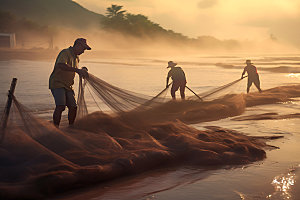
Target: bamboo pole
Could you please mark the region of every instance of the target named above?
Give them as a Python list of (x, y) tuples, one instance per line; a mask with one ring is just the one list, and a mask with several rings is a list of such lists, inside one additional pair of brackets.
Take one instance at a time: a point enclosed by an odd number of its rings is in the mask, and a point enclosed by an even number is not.
[(202, 101), (204, 100), (191, 89), (187, 86), (184, 86), (190, 91), (197, 97)]
[(141, 106), (147, 106), (154, 100), (159, 97), (162, 93), (166, 91), (172, 83), (172, 82), (168, 84), (165, 89), (164, 89), (158, 94), (156, 96), (149, 100), (145, 103)]

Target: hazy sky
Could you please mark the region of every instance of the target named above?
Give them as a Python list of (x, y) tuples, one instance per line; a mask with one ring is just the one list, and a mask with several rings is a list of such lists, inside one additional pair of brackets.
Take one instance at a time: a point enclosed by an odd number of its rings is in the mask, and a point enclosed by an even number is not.
[(89, 9), (98, 13), (105, 14), (105, 9), (112, 4), (123, 5), (124, 9), (131, 13), (138, 14), (143, 14), (149, 17), (153, 21), (167, 29), (171, 29), (175, 31), (191, 37), (195, 37), (203, 35), (209, 35), (214, 36), (220, 39), (238, 39), (263, 40), (270, 37), (271, 34), (279, 40), (299, 44), (300, 46), (300, 0), (113, 0), (74, 0)]

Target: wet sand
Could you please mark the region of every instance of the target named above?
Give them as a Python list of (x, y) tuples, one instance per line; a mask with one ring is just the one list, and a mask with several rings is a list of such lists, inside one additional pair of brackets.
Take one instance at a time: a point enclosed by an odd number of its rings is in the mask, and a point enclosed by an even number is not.
[[(293, 85), (273, 88), (275, 84), (267, 86), (272, 88), (261, 93), (239, 94), (230, 94), (224, 97), (202, 103), (197, 101), (175, 102), (169, 102), (155, 109), (143, 112), (126, 113), (118, 116), (97, 112), (91, 113), (86, 120), (79, 121), (75, 130), (64, 129), (58, 130), (45, 123), (45, 129), (37, 126), (35, 131), (30, 132), (11, 128), (11, 134), (7, 134), (8, 142), (5, 147), (1, 149), (0, 154), (5, 162), (1, 167), (7, 173), (3, 173), (1, 177), (2, 196), (14, 198), (26, 196), (32, 198), (55, 197), (59, 194), (79, 188), (92, 186), (98, 183), (102, 183), (122, 177), (136, 174), (161, 167), (169, 167), (170, 163), (179, 166), (195, 166), (195, 168), (211, 168), (211, 166), (221, 169), (225, 165), (241, 167), (235, 163), (235, 157), (240, 162), (245, 162), (244, 167), (261, 160), (265, 160), (265, 152), (274, 146), (280, 147), (284, 146), (279, 142), (272, 142), (272, 146), (265, 145), (270, 143), (269, 139), (268, 130), (259, 138), (245, 136), (244, 131), (235, 132), (235, 127), (214, 127), (220, 122), (216, 120), (242, 115), (246, 109), (255, 109), (256, 106), (270, 104), (278, 105), (282, 102), (289, 102), (299, 95), (299, 85)], [(19, 85), (18, 98), (23, 91), (22, 101), (29, 97), (25, 105), (30, 105), (38, 110), (41, 108), (52, 113), (52, 97), (48, 97), (48, 89), (43, 102), (48, 102), (46, 106), (35, 107), (40, 100), (39, 94), (44, 91), (47, 86), (38, 87), (43, 80), (47, 83), (47, 78), (53, 67), (51, 58), (51, 63), (17, 61), (15, 71), (19, 72), (20, 80), (24, 79), (28, 85)], [(133, 88), (128, 80), (134, 78), (129, 76), (132, 72), (126, 66), (130, 64), (136, 68), (140, 68), (132, 62), (126, 60), (120, 68), (112, 67), (106, 74), (105, 79), (114, 82), (111, 74), (115, 74), (117, 68), (121, 72), (117, 75), (129, 70), (128, 77), (119, 84), (115, 81), (115, 85), (122, 85), (126, 88)], [(40, 70), (41, 66), (50, 70), (34, 81), (19, 69), (24, 63), (29, 69), (32, 65), (31, 73)], [(217, 85), (228, 82), (229, 76), (216, 83), (206, 82), (209, 87), (205, 88), (195, 87), (197, 91), (204, 91)], [(188, 124), (208, 122), (212, 121), (208, 127), (200, 131), (189, 126)], [(11, 74), (10, 62), (4, 62), (3, 67), (7, 74)], [(98, 75), (102, 76), (110, 62), (104, 63), (105, 67), (99, 68)], [(153, 87), (154, 81), (150, 82), (148, 88), (152, 91), (155, 87), (160, 90), (160, 83)], [(279, 116), (295, 114), (297, 110), (282, 114), (277, 110)], [(252, 154), (253, 145), (260, 153)], [(96, 64), (90, 71), (96, 71), (100, 65)], [(39, 98), (36, 102), (31, 100), (33, 94)], [(191, 72), (204, 70), (203, 69), (190, 68)], [(224, 76), (225, 70), (220, 69), (220, 76)], [(135, 90), (144, 92), (143, 88), (139, 87)], [(233, 156), (232, 159), (225, 159), (225, 156)], [(195, 74), (195, 79), (199, 80), (199, 74)], [(134, 84), (143, 80), (133, 80)], [(211, 71), (209, 66), (205, 74)], [(266, 87), (266, 82), (262, 78), (262, 82)], [(240, 140), (246, 137), (246, 143)], [(149, 67), (140, 69), (144, 72)], [(281, 136), (289, 137), (289, 133)], [(254, 136), (259, 131), (253, 131)], [(32, 86), (36, 86), (33, 93)], [(239, 77), (240, 71), (235, 74)], [(115, 62), (119, 65), (123, 62)], [(231, 70), (228, 70), (232, 78)], [(7, 85), (3, 91), (7, 91)], [(199, 81), (194, 84), (200, 85)], [(153, 76), (158, 72), (154, 71)]]
[(0, 184), (2, 198), (26, 198), (38, 199), (53, 195), (73, 189), (118, 178), (125, 175), (129, 175), (171, 164), (177, 165), (186, 164), (200, 166), (218, 166), (247, 164), (264, 159), (266, 155), (264, 148), (274, 148), (266, 144), (266, 140), (275, 138), (260, 137), (260, 138), (247, 136), (242, 133), (232, 130), (214, 126), (206, 127), (206, 130), (201, 131), (191, 127), (186, 124), (204, 121), (211, 121), (232, 116), (237, 116), (244, 112), (245, 107), (287, 101), (294, 97), (300, 96), (300, 85), (273, 88), (262, 93), (254, 93), (247, 95), (229, 95), (213, 101), (205, 102), (190, 101), (180, 102), (169, 102), (150, 110), (139, 112), (130, 112), (119, 115), (110, 115), (100, 112), (95, 112), (80, 120), (76, 124), (76, 129), (56, 129), (52, 124), (37, 119), (33, 116), (28, 117), (31, 130), (23, 131), (13, 127), (9, 129), (1, 148), (0, 154), (2, 162)]

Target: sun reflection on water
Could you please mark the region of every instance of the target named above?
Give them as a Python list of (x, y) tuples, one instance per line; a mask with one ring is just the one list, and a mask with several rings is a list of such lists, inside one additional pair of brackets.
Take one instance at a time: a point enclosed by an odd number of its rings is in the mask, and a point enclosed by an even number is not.
[(267, 196), (266, 198), (268, 199), (272, 199), (276, 198), (277, 199), (280, 195), (281, 199), (290, 199), (292, 198), (291, 191), (293, 185), (294, 187), (296, 175), (294, 174), (295, 169), (293, 169), (289, 171), (289, 173), (274, 177), (274, 178), (271, 183), (274, 187), (275, 191), (274, 193)]
[(292, 78), (300, 78), (300, 73), (289, 73), (291, 74), (287, 74), (286, 76)]

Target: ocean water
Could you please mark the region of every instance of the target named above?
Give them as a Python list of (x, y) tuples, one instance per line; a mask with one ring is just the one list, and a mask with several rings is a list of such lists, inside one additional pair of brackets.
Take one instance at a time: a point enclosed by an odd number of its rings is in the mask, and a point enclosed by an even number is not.
[[(268, 136), (281, 135), (285, 137), (267, 142), (280, 148), (275, 150), (267, 150), (267, 158), (262, 161), (243, 166), (227, 166), (221, 169), (211, 169), (193, 168), (189, 166), (181, 166), (174, 168), (164, 168), (134, 176), (123, 178), (80, 191), (67, 196), (56, 197), (60, 199), (155, 199), (163, 200), (170, 199), (270, 199), (300, 199), (299, 172), (300, 162), (299, 151), (300, 134), (299, 125), (300, 119), (264, 120), (235, 121), (230, 118), (220, 120), (190, 125), (201, 130), (206, 126), (219, 126), (239, 131), (252, 136)], [(295, 55), (254, 55), (250, 56), (238, 55), (228, 56), (192, 55), (174, 59), (185, 71), (187, 78), (188, 86), (198, 93), (202, 93), (240, 78), (244, 65), (245, 60), (251, 58), (259, 71), (262, 90), (288, 84), (298, 84), (300, 80), (300, 74), (288, 72), (276, 73), (265, 69), (283, 66), (295, 67), (299, 64), (300, 58)], [(140, 93), (154, 96), (164, 88), (167, 74), (166, 63), (171, 58), (126, 58), (96, 59), (90, 60), (82, 57), (81, 66), (87, 66), (91, 73), (115, 86)], [(13, 77), (18, 78), (15, 95), (20, 102), (32, 110), (40, 117), (50, 120), (54, 107), (54, 102), (48, 86), (48, 79), (55, 62), (13, 60), (0, 62), (0, 108), (3, 109), (6, 101), (6, 95)], [(300, 106), (299, 97), (289, 102), (249, 107), (242, 116), (275, 112), (279, 114), (286, 114), (299, 113)], [(226, 90), (222, 94), (246, 92), (246, 79)], [(88, 92), (86, 96), (89, 112), (99, 110)], [(232, 68), (217, 67), (216, 62), (236, 66)], [(78, 78), (74, 87), (77, 94)], [(251, 92), (256, 92), (256, 88), (252, 86)], [(187, 91), (188, 96), (194, 95)], [(100, 104), (102, 108), (106, 109), (104, 105)]]

